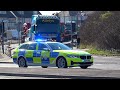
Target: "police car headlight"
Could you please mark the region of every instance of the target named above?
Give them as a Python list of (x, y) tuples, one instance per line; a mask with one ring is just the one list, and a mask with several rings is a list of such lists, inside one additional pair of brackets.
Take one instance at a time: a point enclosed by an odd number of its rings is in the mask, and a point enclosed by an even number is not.
[(79, 56), (75, 55), (67, 55), (67, 57), (72, 58), (79, 58)]

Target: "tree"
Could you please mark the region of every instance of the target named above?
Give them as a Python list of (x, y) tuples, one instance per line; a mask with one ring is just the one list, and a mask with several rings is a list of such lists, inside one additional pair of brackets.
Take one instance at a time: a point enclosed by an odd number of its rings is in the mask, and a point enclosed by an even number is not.
[(80, 34), (79, 34), (81, 38), (81, 43), (88, 45), (92, 45), (95, 46), (100, 49), (109, 49), (109, 50), (114, 48), (115, 49), (120, 49), (120, 17), (119, 19), (120, 15), (120, 11), (96, 11), (95, 13), (90, 16), (87, 17), (89, 18), (85, 21), (80, 29)]

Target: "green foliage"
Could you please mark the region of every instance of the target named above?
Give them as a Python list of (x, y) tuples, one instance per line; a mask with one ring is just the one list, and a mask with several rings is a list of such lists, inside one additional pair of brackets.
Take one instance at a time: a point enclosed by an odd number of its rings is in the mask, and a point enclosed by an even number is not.
[(81, 49), (85, 49), (88, 48), (89, 49), (96, 48), (96, 46), (91, 44), (92, 45), (89, 45), (81, 44), (79, 48)]
[(92, 54), (99, 55), (112, 56), (120, 56), (120, 53), (115, 51), (107, 50), (94, 49), (90, 49), (86, 51)]
[(100, 15), (100, 18), (103, 20), (108, 18), (113, 14), (109, 11), (105, 12), (105, 13)]
[(110, 52), (105, 51), (101, 50), (93, 49), (88, 50), (86, 51), (92, 54), (99, 55), (110, 55)]
[[(120, 11), (96, 11), (95, 13), (88, 17), (89, 18), (85, 21), (86, 22), (82, 24), (82, 26), (79, 31), (80, 32), (81, 44), (83, 44), (87, 46), (88, 45), (94, 45), (96, 49), (109, 50), (113, 49), (118, 50), (120, 50)], [(101, 20), (100, 16), (101, 17), (104, 19), (106, 20)]]

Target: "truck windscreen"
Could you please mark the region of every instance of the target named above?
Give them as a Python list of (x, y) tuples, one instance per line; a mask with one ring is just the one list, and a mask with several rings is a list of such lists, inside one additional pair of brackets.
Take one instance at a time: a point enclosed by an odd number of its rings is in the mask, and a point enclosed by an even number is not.
[(60, 24), (59, 25), (59, 20), (55, 19), (39, 19), (38, 21), (37, 19), (36, 25), (37, 23), (36, 32), (40, 33), (38, 32), (59, 32)]
[(72, 28), (71, 24), (66, 24), (65, 26), (66, 30), (71, 30), (71, 26)]
[(58, 24), (59, 23), (59, 19), (39, 19), (35, 22), (38, 24), (40, 23), (43, 24)]

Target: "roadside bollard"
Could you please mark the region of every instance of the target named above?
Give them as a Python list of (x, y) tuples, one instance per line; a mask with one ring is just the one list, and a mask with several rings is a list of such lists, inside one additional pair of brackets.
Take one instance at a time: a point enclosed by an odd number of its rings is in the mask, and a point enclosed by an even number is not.
[(10, 42), (8, 42), (8, 47), (7, 45), (8, 51), (8, 56), (11, 57), (11, 51)]

